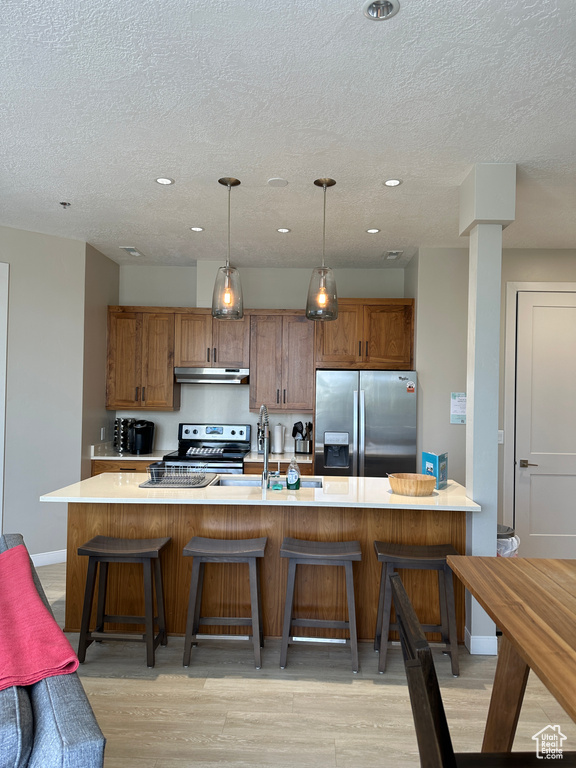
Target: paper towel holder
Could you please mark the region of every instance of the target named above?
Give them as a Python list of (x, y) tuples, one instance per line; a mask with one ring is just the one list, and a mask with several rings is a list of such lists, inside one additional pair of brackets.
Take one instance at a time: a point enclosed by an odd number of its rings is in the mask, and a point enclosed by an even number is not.
[(273, 433), (272, 448), (271, 453), (276, 454), (280, 454), (284, 453), (285, 427), (279, 424), (273, 428)]

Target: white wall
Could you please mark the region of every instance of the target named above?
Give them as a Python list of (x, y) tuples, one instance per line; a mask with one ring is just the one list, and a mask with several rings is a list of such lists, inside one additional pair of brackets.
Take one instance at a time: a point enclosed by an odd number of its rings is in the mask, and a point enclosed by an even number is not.
[(84, 304), (84, 243), (0, 226), (0, 260), (10, 265), (5, 476), (5, 498), (4, 531), (22, 533), (32, 554), (61, 550), (66, 546), (66, 506), (41, 504), (38, 499), (41, 494), (78, 480), (80, 472), (83, 370)]
[(82, 455), (81, 478), (89, 477), (91, 472), (90, 453), (91, 446), (101, 441), (101, 427), (106, 429), (105, 442), (113, 439), (113, 426), (115, 414), (105, 409), (106, 364), (107, 356), (107, 306), (119, 303), (119, 265), (113, 262), (91, 246), (87, 245), (85, 262), (84, 343), (84, 356), (82, 426)]
[[(421, 249), (417, 259), (413, 259), (406, 270), (406, 296), (416, 298), (416, 319), (415, 366), (419, 376), (419, 414), (418, 423), (419, 443), (418, 450), (449, 451), (449, 475), (458, 482), (465, 483), (465, 426), (449, 425), (449, 400), (451, 391), (466, 391), (467, 305), (468, 283), (468, 249)], [(512, 281), (576, 282), (576, 250), (516, 250), (504, 249), (502, 260), (502, 297), (500, 363), (500, 427), (503, 426), (503, 404), (505, 340), (504, 335), (506, 283)], [(500, 456), (499, 475), (500, 496), (499, 519), (502, 519), (502, 456)]]
[[(502, 265), (502, 298), (500, 360), (500, 380), (499, 427), (504, 429), (504, 402), (505, 370), (504, 362), (506, 351), (505, 325), (506, 321), (506, 298), (507, 282), (536, 282), (540, 283), (551, 282), (576, 282), (576, 249), (568, 250), (518, 249), (516, 250), (504, 250)], [(504, 478), (504, 445), (499, 445), (499, 520), (502, 521), (503, 510)], [(514, 440), (514, 435), (505, 433), (504, 438), (506, 443)]]
[(408, 271), (407, 295), (416, 294), (416, 336), (415, 367), (418, 373), (418, 455), (423, 450), (438, 453), (448, 451), (448, 476), (465, 485), (465, 426), (450, 424), (450, 393), (466, 391), (467, 349), (468, 250), (464, 249), (420, 249), (416, 274), (414, 268)]
[(5, 446), (6, 392), (7, 350), (8, 328), (8, 307), (9, 285), (9, 265), (0, 261), (0, 532), (2, 529), (2, 524), (4, 504), (4, 470)]
[[(120, 294), (119, 303), (123, 305), (144, 306), (211, 307), (214, 282), (219, 264), (215, 262), (199, 262), (196, 267), (142, 267), (124, 266), (120, 268)], [(305, 308), (311, 270), (286, 268), (249, 268), (240, 270), (245, 308), (296, 309)], [(335, 270), (338, 293), (340, 297), (392, 298), (404, 296), (404, 269), (349, 269)]]
[(131, 306), (138, 306), (195, 307), (197, 290), (196, 281), (197, 272), (196, 267), (155, 267), (121, 266), (119, 274), (120, 285), (119, 296), (115, 303)]

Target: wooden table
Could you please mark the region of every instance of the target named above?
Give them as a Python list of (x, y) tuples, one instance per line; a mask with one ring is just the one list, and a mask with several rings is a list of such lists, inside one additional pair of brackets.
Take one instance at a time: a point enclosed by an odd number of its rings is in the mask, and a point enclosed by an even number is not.
[(495, 622), (502, 632), (495, 678), (482, 748), (483, 752), (511, 751), (529, 671), (533, 670), (572, 718), (576, 722), (576, 560), (448, 556), (448, 562), (453, 571)]

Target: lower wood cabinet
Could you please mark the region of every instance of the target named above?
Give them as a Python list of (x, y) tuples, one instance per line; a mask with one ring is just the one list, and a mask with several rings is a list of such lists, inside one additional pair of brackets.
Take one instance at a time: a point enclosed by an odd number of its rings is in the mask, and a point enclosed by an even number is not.
[(92, 460), (91, 465), (91, 475), (94, 476), (104, 473), (131, 472), (146, 473), (148, 465), (154, 461), (136, 460)]

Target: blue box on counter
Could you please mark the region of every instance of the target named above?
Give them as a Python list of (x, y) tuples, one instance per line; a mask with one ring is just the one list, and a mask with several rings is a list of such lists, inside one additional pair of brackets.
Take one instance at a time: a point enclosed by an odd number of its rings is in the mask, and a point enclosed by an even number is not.
[(442, 489), (447, 487), (448, 471), (447, 473), (448, 453), (436, 454), (429, 452), (422, 452), (422, 474), (432, 475), (436, 477), (436, 489)]

